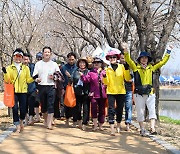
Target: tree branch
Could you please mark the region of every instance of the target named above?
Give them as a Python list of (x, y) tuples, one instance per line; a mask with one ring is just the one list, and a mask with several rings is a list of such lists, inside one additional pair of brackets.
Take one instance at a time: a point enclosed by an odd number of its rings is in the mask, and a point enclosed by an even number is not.
[(158, 52), (157, 53), (160, 57), (162, 56), (166, 47), (166, 45), (170, 36), (171, 33), (174, 27), (176, 22), (177, 22), (177, 16), (180, 4), (180, 2), (175, 0), (173, 2), (173, 4), (172, 9), (170, 13), (170, 16), (169, 16), (167, 24), (164, 24), (162, 32), (160, 37), (158, 46), (157, 47)]
[(125, 9), (128, 13), (128, 14), (132, 15), (131, 16), (135, 21), (136, 23), (138, 19), (138, 12), (136, 11), (135, 10), (132, 4), (129, 0), (120, 0), (121, 3)]

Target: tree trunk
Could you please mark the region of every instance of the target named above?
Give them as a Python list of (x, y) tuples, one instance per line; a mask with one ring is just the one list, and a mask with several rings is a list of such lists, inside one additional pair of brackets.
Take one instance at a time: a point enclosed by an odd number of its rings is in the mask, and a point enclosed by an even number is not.
[[(3, 91), (3, 73), (0, 73), (0, 92)], [(0, 56), (0, 68), (4, 67), (3, 66), (3, 61), (2, 54), (2, 50), (0, 48), (0, 53), (1, 51)]]
[(156, 98), (155, 106), (157, 119), (159, 122), (159, 90), (160, 90), (159, 86), (159, 82), (160, 70), (158, 70), (154, 73), (153, 78), (153, 86), (155, 90)]

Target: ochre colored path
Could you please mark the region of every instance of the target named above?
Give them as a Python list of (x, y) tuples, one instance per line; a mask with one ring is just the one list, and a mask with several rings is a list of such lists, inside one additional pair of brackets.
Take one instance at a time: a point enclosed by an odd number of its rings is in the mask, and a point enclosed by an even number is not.
[(70, 128), (66, 128), (63, 121), (56, 121), (56, 125), (54, 130), (49, 130), (45, 128), (42, 123), (37, 123), (33, 126), (26, 126), (22, 133), (13, 133), (0, 144), (0, 154), (43, 154), (86, 154), (104, 154), (135, 153), (139, 154), (158, 153), (166, 154), (167, 152), (165, 149), (147, 137), (141, 137), (138, 132), (134, 129), (130, 132), (123, 131), (115, 136), (110, 136), (109, 125), (106, 123), (104, 127), (105, 129), (104, 131), (100, 131), (92, 132), (91, 126), (88, 127), (87, 131), (83, 131), (77, 128), (68, 127)]

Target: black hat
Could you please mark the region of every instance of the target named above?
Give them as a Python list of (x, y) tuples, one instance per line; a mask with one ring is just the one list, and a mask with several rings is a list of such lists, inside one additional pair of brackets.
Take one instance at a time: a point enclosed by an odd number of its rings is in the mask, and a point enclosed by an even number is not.
[(17, 48), (13, 53), (13, 57), (14, 56), (18, 54), (22, 55), (23, 57), (24, 53), (23, 50), (21, 48)]
[(148, 57), (148, 62), (151, 62), (152, 61), (152, 57), (149, 55), (151, 54), (145, 51), (142, 51), (139, 56), (137, 60), (140, 64), (140, 58), (143, 57)]
[(99, 62), (99, 63), (103, 63), (103, 60), (97, 57), (95, 57), (92, 63)]

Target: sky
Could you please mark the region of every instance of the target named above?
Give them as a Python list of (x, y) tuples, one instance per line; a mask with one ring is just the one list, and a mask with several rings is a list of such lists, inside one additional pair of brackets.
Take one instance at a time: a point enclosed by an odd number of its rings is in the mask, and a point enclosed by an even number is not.
[(172, 75), (178, 70), (180, 73), (180, 49), (176, 48), (174, 48), (171, 53), (171, 55), (169, 61), (166, 63), (167, 64), (162, 67), (163, 71), (165, 70), (169, 72), (170, 76), (172, 73)]

